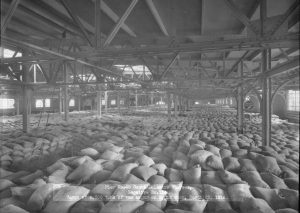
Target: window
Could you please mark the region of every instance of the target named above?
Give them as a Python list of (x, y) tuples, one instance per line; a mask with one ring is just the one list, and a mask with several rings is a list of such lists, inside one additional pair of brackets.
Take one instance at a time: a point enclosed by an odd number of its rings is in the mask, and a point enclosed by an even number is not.
[(196, 101), (195, 104), (198, 105), (199, 103), (200, 102)]
[(295, 91), (297, 90), (289, 90), (288, 93), (288, 110), (293, 111), (299, 111), (300, 108), (299, 103), (299, 90)]
[(116, 104), (116, 100), (111, 100), (111, 105), (115, 105)]
[(35, 104), (36, 108), (42, 108), (43, 106), (43, 99), (36, 99), (36, 100)]
[(14, 108), (15, 100), (13, 99), (9, 99), (3, 98), (5, 99), (0, 99), (0, 109), (12, 109)]
[(124, 99), (121, 99), (120, 101), (120, 105), (124, 105)]
[(102, 100), (102, 105), (105, 105), (105, 100)]
[(51, 103), (51, 100), (49, 99), (36, 99), (36, 100), (35, 104), (36, 108), (40, 108), (44, 107), (44, 103), (45, 103), (45, 107), (50, 107)]
[(70, 99), (69, 104), (70, 107), (74, 107), (75, 105), (75, 100), (74, 99)]
[(45, 107), (50, 107), (50, 99), (45, 99)]

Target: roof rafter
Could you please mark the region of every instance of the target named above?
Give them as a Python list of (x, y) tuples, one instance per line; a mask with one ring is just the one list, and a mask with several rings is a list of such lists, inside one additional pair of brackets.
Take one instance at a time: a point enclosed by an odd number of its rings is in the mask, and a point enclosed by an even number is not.
[(249, 30), (250, 30), (256, 35), (260, 34), (259, 33), (259, 30), (253, 25), (248, 17), (243, 13), (239, 10), (232, 0), (224, 0), (224, 1), (228, 7), (229, 8), (230, 8), (233, 13), (234, 16), (246, 26), (247, 26)]
[(1, 34), (5, 34), (3, 33), (5, 32), (9, 22), (10, 22), (10, 21), (20, 2), (20, 0), (13, 0), (10, 5), (8, 10), (4, 18), (1, 23)]
[(76, 24), (80, 29), (85, 38), (88, 42), (90, 46), (93, 46), (93, 44), (88, 34), (83, 25), (76, 14), (72, 10), (70, 6), (67, 2), (68, 1), (62, 0), (60, 0), (60, 1), (68, 13)]
[(160, 15), (159, 14), (159, 13), (155, 5), (154, 4), (153, 0), (146, 0), (146, 2), (150, 10), (156, 21), (159, 26), (159, 27), (165, 36), (169, 36), (169, 35), (165, 26)]
[(121, 27), (124, 23), (127, 18), (130, 14), (135, 6), (137, 4), (138, 0), (132, 0), (132, 1), (129, 6), (126, 10), (122, 16), (118, 21), (111, 32), (106, 39), (103, 46), (104, 46), (104, 47), (109, 45), (116, 35)]

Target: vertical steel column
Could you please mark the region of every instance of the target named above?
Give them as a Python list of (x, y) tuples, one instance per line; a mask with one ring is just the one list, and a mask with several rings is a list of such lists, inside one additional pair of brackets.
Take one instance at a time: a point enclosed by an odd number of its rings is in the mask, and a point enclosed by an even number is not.
[[(68, 99), (69, 101), (68, 92), (68, 85), (64, 85), (64, 120), (67, 121), (69, 120), (69, 103)], [(63, 72), (64, 82), (67, 83), (67, 75), (66, 64), (63, 64)]]
[[(23, 96), (23, 108), (22, 112), (23, 126), (23, 132), (26, 132), (26, 134), (29, 130), (29, 125), (30, 121), (29, 110), (30, 105), (29, 100), (29, 91), (28, 86), (24, 85), (22, 86)], [(25, 65), (23, 65), (23, 74), (22, 79), (24, 83), (27, 83), (29, 79), (28, 78), (28, 71), (29, 71), (27, 66)]]
[[(262, 84), (263, 82), (262, 91), (262, 135), (263, 145), (265, 146), (269, 146), (271, 141), (271, 115), (272, 117), (271, 108), (271, 78), (264, 75), (263, 74)], [(268, 55), (270, 55), (270, 51), (266, 50), (262, 50), (262, 73), (265, 74), (270, 68), (270, 63)]]
[[(237, 118), (238, 122), (237, 126), (237, 130), (239, 134), (243, 134), (243, 130), (244, 116), (243, 105), (244, 101), (243, 92), (243, 85), (241, 85), (238, 87), (237, 102)], [(240, 66), (239, 73), (239, 75), (242, 79), (243, 73), (243, 61), (241, 61)]]

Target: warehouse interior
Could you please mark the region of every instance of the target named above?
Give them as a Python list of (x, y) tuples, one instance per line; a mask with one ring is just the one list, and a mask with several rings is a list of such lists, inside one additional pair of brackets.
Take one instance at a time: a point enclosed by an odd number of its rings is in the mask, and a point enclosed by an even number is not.
[(299, 184), (299, 0), (98, 0), (1, 0), (0, 91), (0, 212), (23, 213), (52, 212), (77, 213), (193, 213), (249, 213), (298, 213)]

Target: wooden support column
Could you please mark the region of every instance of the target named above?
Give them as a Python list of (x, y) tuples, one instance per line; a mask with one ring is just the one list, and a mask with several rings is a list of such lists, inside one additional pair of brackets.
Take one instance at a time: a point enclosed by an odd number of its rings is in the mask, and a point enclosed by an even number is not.
[(182, 97), (181, 96), (177, 97), (179, 98), (179, 114), (183, 113), (182, 112)]
[(130, 108), (130, 93), (128, 89), (127, 93), (128, 91), (127, 96), (127, 105), (129, 111)]
[(167, 92), (167, 109), (168, 117), (168, 121), (171, 121), (171, 101), (170, 94), (171, 93)]
[(17, 115), (21, 114), (20, 113), (20, 96), (18, 95), (15, 100), (16, 102), (15, 106), (16, 114)]
[(107, 115), (108, 111), (108, 91), (105, 91), (105, 98), (104, 96), (105, 102), (105, 112)]
[(59, 114), (63, 113), (62, 112), (62, 93), (61, 88), (59, 88), (58, 99), (59, 104), (58, 102), (59, 105)]
[[(30, 119), (29, 113), (30, 103), (29, 94), (29, 90), (28, 86), (24, 85), (22, 86), (23, 96), (23, 108), (22, 112), (23, 126), (23, 132), (27, 132), (26, 133), (29, 131)], [(22, 79), (24, 83), (27, 83), (29, 80), (28, 76), (29, 72), (28, 67), (25, 65), (23, 65), (23, 74)]]
[(151, 93), (150, 100), (150, 105), (153, 105), (153, 101), (154, 97), (153, 98), (153, 93)]
[[(264, 146), (269, 146), (271, 141), (271, 120), (272, 116), (271, 103), (271, 89), (272, 91), (271, 84), (271, 78), (264, 75), (263, 74), (262, 84), (263, 82), (262, 89), (262, 140)], [(265, 74), (270, 68), (270, 56), (271, 52), (270, 49), (268, 50), (263, 50), (262, 53), (262, 73)]]
[[(68, 85), (64, 85), (64, 120), (67, 121), (69, 120), (69, 104), (68, 89)], [(64, 62), (63, 67), (64, 82), (67, 83), (67, 74), (66, 65)]]
[(95, 0), (95, 46), (96, 48), (100, 48), (101, 46), (101, 8), (102, 0)]
[(118, 113), (120, 114), (121, 113), (120, 106), (120, 93), (118, 90), (117, 95), (117, 101)]
[[(243, 104), (244, 100), (243, 93), (243, 87), (242, 85), (238, 87), (237, 100), (237, 131), (239, 134), (243, 134), (243, 129), (244, 117)], [(243, 60), (240, 64), (239, 75), (241, 78), (243, 75)]]
[(178, 96), (176, 95), (172, 96), (174, 97), (174, 114), (176, 118), (178, 115), (178, 107), (177, 109), (178, 105)]
[(81, 97), (79, 95), (78, 100), (78, 106), (77, 104), (78, 109), (76, 110), (80, 111), (81, 109)]
[(137, 110), (138, 104), (138, 95), (136, 90), (135, 95), (135, 104)]
[(101, 105), (102, 99), (101, 95), (102, 95), (100, 90), (98, 87), (97, 92), (96, 98), (97, 110), (97, 118), (101, 118), (102, 114), (102, 108), (101, 110), (102, 106)]

